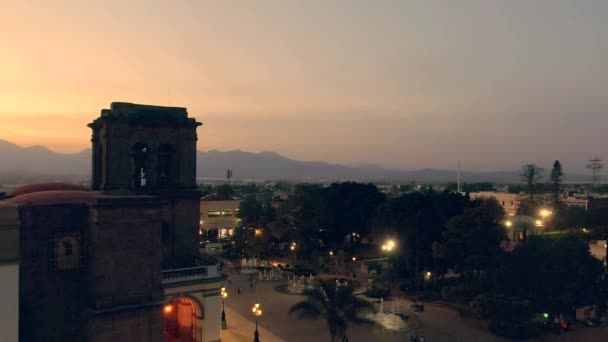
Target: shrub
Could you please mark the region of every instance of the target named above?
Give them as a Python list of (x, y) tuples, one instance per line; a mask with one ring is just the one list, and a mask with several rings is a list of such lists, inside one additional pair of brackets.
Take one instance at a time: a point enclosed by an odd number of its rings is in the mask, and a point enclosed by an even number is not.
[(369, 297), (374, 298), (382, 298), (389, 297), (391, 293), (390, 294), (390, 289), (386, 288), (387, 289), (379, 288), (371, 288), (373, 289), (368, 289), (364, 294)]
[(539, 333), (538, 329), (530, 322), (511, 322), (499, 320), (492, 320), (490, 323), (490, 331), (495, 334), (499, 336), (508, 338), (513, 339), (517, 339), (521, 340), (530, 338), (538, 335)]

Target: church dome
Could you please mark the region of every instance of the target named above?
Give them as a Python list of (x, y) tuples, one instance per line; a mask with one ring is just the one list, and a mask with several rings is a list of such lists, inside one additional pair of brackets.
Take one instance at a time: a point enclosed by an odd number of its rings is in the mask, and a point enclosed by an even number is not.
[(43, 204), (56, 204), (79, 203), (92, 203), (100, 198), (109, 197), (96, 192), (77, 190), (59, 190), (55, 191), (46, 191), (26, 193), (15, 197), (9, 198), (1, 203), (16, 205)]
[(84, 186), (66, 183), (41, 183), (39, 184), (35, 184), (25, 185), (17, 188), (9, 192), (4, 196), (9, 197), (16, 197), (21, 195), (39, 192), (52, 191), (68, 190), (75, 191), (89, 191), (90, 189)]

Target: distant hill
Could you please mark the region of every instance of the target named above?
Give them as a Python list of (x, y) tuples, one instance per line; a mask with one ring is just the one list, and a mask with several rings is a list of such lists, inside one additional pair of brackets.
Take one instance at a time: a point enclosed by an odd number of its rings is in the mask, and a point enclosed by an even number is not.
[[(349, 166), (313, 161), (299, 161), (290, 159), (273, 152), (250, 153), (238, 150), (232, 151), (223, 151), (212, 150), (205, 152), (198, 151), (197, 162), (197, 175), (199, 179), (224, 179), (226, 169), (232, 169), (236, 179), (259, 179), (305, 181), (331, 181), (346, 180), (369, 181), (431, 182), (456, 182), (456, 171), (436, 169), (404, 170), (390, 170), (375, 166)], [(90, 175), (91, 161), (91, 153), (89, 149), (73, 154), (63, 154), (54, 152), (42, 146), (22, 147), (0, 139), (0, 183), (25, 183), (43, 180), (87, 179)], [(462, 182), (492, 182), (515, 183), (520, 180), (517, 170), (503, 172), (461, 172)], [(566, 181), (588, 181), (588, 175), (567, 175)]]

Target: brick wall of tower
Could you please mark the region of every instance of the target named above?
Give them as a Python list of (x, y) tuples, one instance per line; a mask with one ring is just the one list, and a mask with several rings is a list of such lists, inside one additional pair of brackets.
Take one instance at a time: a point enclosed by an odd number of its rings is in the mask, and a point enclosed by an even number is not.
[(118, 197), (101, 201), (93, 207), (91, 214), (88, 282), (89, 322), (87, 329), (88, 341), (156, 341), (162, 337), (162, 316), (161, 308), (163, 297), (163, 291), (161, 281), (162, 259), (161, 224), (161, 204), (157, 199), (127, 198)]

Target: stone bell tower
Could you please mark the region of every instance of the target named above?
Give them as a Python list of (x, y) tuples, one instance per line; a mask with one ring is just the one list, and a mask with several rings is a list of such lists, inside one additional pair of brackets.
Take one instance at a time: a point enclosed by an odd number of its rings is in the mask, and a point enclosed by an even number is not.
[(92, 139), (92, 189), (109, 193), (131, 193), (135, 195), (144, 195), (157, 196), (166, 201), (163, 213), (162, 233), (164, 246), (164, 265), (175, 266), (191, 264), (198, 251), (199, 208), (200, 196), (196, 181), (196, 157), (197, 127), (202, 125), (193, 118), (189, 118), (186, 108), (152, 106), (118, 102), (114, 102), (109, 109), (102, 109), (100, 117), (88, 125), (93, 130)]

